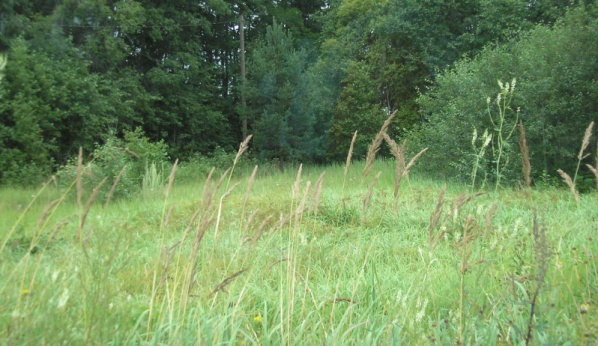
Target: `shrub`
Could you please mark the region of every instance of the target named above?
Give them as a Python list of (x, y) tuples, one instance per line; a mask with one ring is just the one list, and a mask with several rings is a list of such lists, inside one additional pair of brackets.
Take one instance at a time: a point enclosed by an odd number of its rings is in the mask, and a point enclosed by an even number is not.
[[(100, 196), (106, 196), (119, 175), (121, 175), (113, 193), (113, 198), (134, 196), (141, 191), (144, 178), (149, 171), (153, 174), (152, 180), (164, 180), (163, 175), (169, 173), (167, 150), (167, 145), (162, 142), (150, 142), (139, 128), (134, 131), (126, 132), (123, 140), (114, 136), (110, 136), (103, 145), (97, 145), (91, 156), (91, 160), (84, 165), (83, 179), (85, 191), (90, 191), (106, 177), (107, 181), (100, 192)], [(77, 165), (77, 158), (73, 158), (58, 173), (60, 185), (64, 187), (69, 186), (76, 179)], [(160, 171), (147, 169), (153, 165), (159, 167)]]
[[(497, 47), (488, 47), (475, 59), (461, 61), (451, 70), (439, 75), (435, 86), (419, 98), (418, 102), (427, 122), (415, 137), (422, 143), (418, 146), (430, 147), (430, 155), (425, 155), (426, 167), (434, 172), (466, 178), (471, 166), (468, 157), (473, 154), (471, 147), (472, 125), (480, 133), (487, 129), (492, 132), (497, 132), (488, 115), (486, 99), (497, 94), (496, 80), (509, 81), (517, 77), (517, 88), (511, 106), (514, 111), (520, 108), (520, 118), (525, 126), (533, 177), (538, 179), (543, 171), (555, 176), (558, 168), (574, 172), (575, 157), (579, 148), (579, 134), (598, 114), (595, 101), (598, 96), (598, 84), (595, 77), (598, 73), (598, 65), (595, 58), (598, 54), (598, 20), (592, 11), (581, 8), (571, 11), (552, 28), (539, 26), (520, 40)], [(517, 150), (506, 150), (507, 155), (501, 159), (511, 163), (501, 174), (505, 182), (521, 180), (521, 161)], [(496, 167), (492, 168), (492, 158), (488, 158), (489, 179), (496, 179)], [(505, 149), (517, 146), (518, 136), (514, 135), (508, 142), (503, 143)]]

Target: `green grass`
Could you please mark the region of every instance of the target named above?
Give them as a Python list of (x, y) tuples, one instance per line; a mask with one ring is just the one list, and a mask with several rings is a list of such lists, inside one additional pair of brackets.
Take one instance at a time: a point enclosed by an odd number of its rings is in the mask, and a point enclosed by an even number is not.
[[(38, 191), (3, 188), (0, 193), (0, 266), (0, 338), (3, 344), (230, 344), (290, 345), (357, 344), (525, 344), (530, 318), (531, 298), (539, 285), (532, 326), (531, 344), (595, 344), (598, 340), (598, 267), (597, 263), (598, 193), (585, 194), (578, 206), (566, 189), (519, 190), (501, 189), (477, 197), (452, 212), (451, 203), (469, 187), (449, 182), (439, 223), (429, 235), (430, 215), (435, 209), (444, 182), (420, 177), (413, 171), (409, 181), (402, 182), (398, 206), (394, 209), (392, 162), (377, 161), (368, 179), (361, 178), (362, 163), (353, 163), (343, 192), (343, 167), (304, 167), (299, 192), (291, 194), (297, 171), (258, 175), (245, 206), (247, 178), (231, 180), (230, 186), (240, 183), (222, 202), (219, 223), (216, 219), (227, 181), (216, 192), (205, 216), (204, 183), (178, 185), (176, 181), (166, 201), (161, 193), (142, 194), (137, 200), (111, 202), (104, 211), (101, 199), (95, 202), (78, 239), (81, 211), (77, 211), (75, 191), (60, 191), (50, 184), (26, 209)], [(533, 210), (537, 210), (540, 227), (545, 229), (551, 257), (539, 259), (532, 230)], [(383, 171), (362, 226), (362, 201), (376, 172)], [(313, 194), (315, 183), (322, 172), (327, 171), (316, 216)], [(543, 260), (549, 265), (545, 281), (539, 281), (538, 271)], [(41, 218), (47, 205), (61, 197), (61, 201)], [(430, 246), (430, 236), (441, 239), (436, 246)], [(189, 228), (192, 217), (199, 210), (199, 215)]]

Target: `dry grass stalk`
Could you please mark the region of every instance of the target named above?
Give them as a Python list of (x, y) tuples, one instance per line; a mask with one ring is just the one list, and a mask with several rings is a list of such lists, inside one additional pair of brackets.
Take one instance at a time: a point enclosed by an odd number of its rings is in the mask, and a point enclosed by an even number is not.
[(230, 175), (228, 176), (228, 180), (227, 187), (227, 189), (229, 185), (235, 168), (240, 158), (248, 149), (248, 144), (252, 137), (252, 135), (248, 135), (245, 139), (245, 140), (241, 142), (237, 153), (233, 161), (233, 165), (230, 171)]
[(366, 159), (366, 164), (362, 173), (363, 177), (367, 177), (370, 172), (374, 162), (376, 155), (380, 148), (381, 143), (384, 139), (384, 135), (386, 132), (397, 112), (397, 110), (391, 114), (383, 124), (380, 130), (377, 134), (368, 148), (368, 151)]
[(218, 233), (221, 217), (222, 208), (223, 202), (232, 192), (240, 183), (236, 183), (228, 190), (221, 196), (218, 209), (216, 222), (215, 235), (215, 237)]
[[(409, 180), (409, 170), (406, 166), (405, 161), (405, 157), (407, 141), (405, 138), (400, 148), (398, 149), (397, 162), (395, 172), (396, 170), (395, 174), (399, 173), (399, 176), (402, 181), (403, 177)], [(415, 159), (419, 158), (419, 156)]]
[(173, 210), (174, 208), (174, 206), (170, 206), (167, 212), (163, 222), (162, 225), (163, 228), (166, 228), (169, 223), (170, 218)]
[(241, 142), (237, 153), (234, 160), (233, 165), (234, 166), (237, 164), (240, 158), (248, 149), (248, 144), (251, 139), (253, 135), (251, 134), (247, 136), (244, 141)]
[(255, 179), (258, 169), (258, 165), (256, 165), (253, 170), (249, 180), (248, 179), (248, 183), (245, 195), (244, 201), (244, 205), (246, 204), (247, 200), (253, 185), (255, 181)]
[(258, 169), (258, 165), (256, 165), (253, 170), (248, 182), (243, 201), (242, 208), (242, 215), (244, 218), (246, 206), (249, 199), (250, 193), (253, 186)]
[(117, 185), (119, 182), (127, 166), (126, 164), (121, 170), (115, 179), (110, 189), (103, 208), (105, 210), (107, 207), (113, 196), (113, 194)]
[(239, 271), (226, 278), (213, 290), (209, 296), (210, 297), (214, 296), (217, 292), (221, 291), (225, 291), (226, 292), (225, 288), (235, 279), (246, 271), (247, 271), (247, 269), (243, 269)]
[(63, 227), (68, 224), (68, 221), (63, 221), (59, 223), (58, 223), (50, 233), (50, 234), (46, 242), (45, 248), (46, 246), (46, 249), (49, 244), (54, 238), (59, 231)]
[(172, 260), (174, 256), (176, 248), (178, 247), (179, 243), (177, 243), (169, 247), (165, 246), (162, 249), (161, 257), (162, 263), (162, 273), (159, 285), (163, 285), (167, 279), (168, 278), (168, 274)]
[(529, 149), (527, 145), (525, 129), (521, 121), (519, 122), (520, 138), (519, 145), (522, 156), (522, 170), (524, 177), (524, 181), (527, 188), (531, 187), (531, 167), (529, 155)]
[[(214, 221), (213, 217), (209, 217), (212, 213), (212, 209), (217, 191), (222, 185), (230, 169), (227, 169), (222, 175), (217, 183), (211, 190), (206, 197), (208, 199), (204, 201), (204, 211), (195, 232), (194, 249), (195, 254), (199, 249), (199, 244), (203, 238), (210, 224)], [(220, 200), (220, 206), (221, 206), (223, 199), (235, 189), (238, 183), (230, 189), (224, 194)]]
[(401, 147), (399, 147), (397, 143), (386, 133), (384, 133), (383, 136), (383, 138), (391, 148), (391, 153), (392, 153), (394, 157), (398, 159), (400, 155)]
[(270, 233), (272, 233), (283, 228), (284, 227), (291, 221), (290, 217), (285, 217), (284, 214), (281, 213), (279, 217), (279, 221), (276, 224), (269, 232)]
[[(384, 133), (383, 136), (384, 139), (391, 148), (391, 152), (397, 161), (395, 167), (394, 192), (393, 194), (395, 199), (395, 207), (398, 200), (398, 192), (400, 184), (404, 170), (405, 165), (404, 164), (404, 153), (395, 141), (386, 133)], [(406, 140), (403, 142), (406, 143)]]
[(598, 168), (596, 168), (588, 164), (585, 165), (589, 168), (589, 170), (595, 175), (596, 185), (596, 186), (598, 190)]
[(231, 168), (228, 168), (221, 176), (216, 186), (212, 191), (212, 195), (214, 195), (221, 186), (229, 172), (231, 171)]
[(572, 194), (574, 195), (577, 204), (581, 203), (580, 202), (580, 198), (575, 186), (570, 176), (566, 173), (560, 169), (556, 170), (570, 189)]
[(498, 204), (494, 203), (492, 205), (486, 214), (485, 217), (484, 223), (485, 227), (485, 235), (489, 235), (493, 228), (492, 227), (492, 222), (494, 219), (496, 215), (496, 213), (498, 209)]
[(251, 224), (252, 226), (253, 221), (257, 215), (259, 211), (259, 209), (257, 209), (251, 214), (249, 216), (245, 222), (244, 221), (243, 234), (244, 235), (248, 234)]
[(77, 207), (79, 212), (83, 211), (82, 210), (82, 206), (81, 202), (83, 193), (82, 178), (82, 164), (83, 160), (82, 151), (82, 147), (79, 148), (78, 157), (76, 171), (76, 179)]
[(388, 134), (384, 133), (383, 136), (384, 139), (390, 147), (392, 153), (396, 160), (395, 172), (394, 189), (393, 195), (395, 199), (395, 208), (398, 202), (398, 193), (401, 181), (404, 177), (408, 179), (409, 171), (418, 159), (426, 152), (428, 148), (422, 150), (411, 159), (409, 163), (405, 166), (405, 153), (407, 141), (405, 139), (400, 147), (398, 145)]
[(36, 223), (36, 228), (39, 228), (47, 219), (56, 205), (63, 199), (59, 198), (49, 203), (44, 209), (40, 215)]
[(254, 237), (252, 239), (252, 244), (255, 245), (259, 240), (263, 234), (266, 227), (270, 221), (273, 217), (273, 215), (268, 215), (270, 216), (266, 217), (260, 225), (255, 233)]
[(300, 189), (301, 178), (302, 170), (302, 164), (300, 164), (296, 177), (295, 181), (292, 187), (292, 200), (296, 200), (294, 199), (298, 196)]
[(595, 167), (590, 166), (592, 165), (586, 164), (586, 165), (595, 176), (597, 190), (598, 188), (598, 143), (597, 141), (596, 150), (595, 163)]
[(459, 213), (460, 208), (467, 203), (473, 198), (473, 195), (468, 195), (467, 192), (463, 192), (455, 198), (455, 199), (451, 205), (449, 211), (445, 216), (442, 223), (446, 224), (451, 221), (451, 218), (455, 222), (457, 218)]
[(169, 195), (169, 193), (173, 184), (175, 176), (175, 173), (177, 169), (178, 163), (178, 159), (176, 159), (174, 164), (171, 170), (171, 172), (169, 176), (169, 180), (164, 194), (166, 200), (167, 199)]
[(183, 238), (182, 238), (181, 242), (184, 242), (188, 235), (192, 230), (194, 225), (202, 210), (205, 204), (204, 216), (213, 198), (211, 195), (213, 189), (211, 181), (212, 176), (216, 168), (212, 168), (208, 175), (204, 184), (202, 195), (202, 201), (197, 209), (193, 215), (187, 227), (184, 232)]
[(419, 153), (415, 155), (405, 167), (403, 175), (406, 176), (408, 175), (409, 171), (413, 166), (418, 159), (429, 149), (427, 148), (423, 148)]
[[(443, 207), (445, 202), (444, 198), (447, 186), (445, 184), (440, 192), (435, 209), (430, 216), (430, 222), (428, 231), (429, 241), (429, 245), (431, 248), (435, 248), (445, 235), (455, 229), (453, 228), (447, 228), (446, 225), (450, 223), (454, 223), (458, 220), (459, 212), (462, 207), (477, 197), (485, 194), (485, 192), (478, 192), (470, 195), (464, 192), (455, 198), (443, 219)], [(473, 239), (473, 233), (469, 232), (470, 231), (477, 227), (476, 220), (470, 214), (466, 219), (464, 224), (457, 227), (464, 229), (463, 236), (457, 245), (461, 246)], [(435, 234), (435, 229), (442, 228), (442, 231)], [(493, 206), (490, 213), (494, 213), (496, 206)], [(491, 218), (486, 220), (491, 225)]]
[(450, 212), (446, 216), (444, 220), (445, 223), (448, 222), (451, 217), (453, 218), (453, 222), (457, 218), (459, 210), (466, 204), (473, 200), (473, 199), (477, 197), (485, 194), (485, 192), (477, 192), (473, 194), (469, 195), (465, 192), (463, 192), (454, 200), (450, 208)]
[(584, 156), (583, 154), (589, 145), (590, 139), (592, 134), (592, 130), (594, 125), (594, 121), (592, 121), (586, 129), (582, 142), (582, 145), (580, 150), (578, 154), (578, 160), (582, 160), (588, 156), (589, 154)]
[(533, 293), (530, 303), (530, 317), (528, 323), (528, 327), (525, 345), (529, 345), (532, 339), (532, 334), (536, 303), (542, 285), (543, 285), (547, 273), (551, 255), (551, 252), (546, 235), (546, 229), (545, 225), (540, 225), (537, 219), (537, 213), (535, 209), (533, 212), (533, 220), (532, 231), (534, 240), (533, 244), (536, 270), (536, 287)]
[(92, 193), (85, 206), (85, 208), (81, 217), (79, 231), (79, 239), (81, 239), (82, 231), (84, 227), (87, 216), (94, 201), (98, 194), (100, 189), (104, 184), (106, 182), (107, 178), (105, 178), (93, 189)]
[[(462, 227), (463, 229), (463, 234), (455, 243), (455, 247), (463, 247), (472, 242), (476, 235), (474, 231), (477, 227), (476, 220), (472, 215), (468, 215)], [(462, 260), (463, 260), (461, 270), (462, 274), (464, 274), (472, 267), (469, 263), (469, 257), (471, 253), (471, 248), (469, 248), (469, 251), (465, 251)]]
[(259, 211), (260, 210), (255, 210), (247, 219), (245, 222), (245, 224), (243, 230), (243, 235), (244, 235), (248, 234), (250, 227), (253, 222)]
[(357, 137), (358, 131), (355, 131), (352, 138), (350, 145), (350, 146), (346, 160), (346, 162), (344, 170), (344, 179), (346, 180), (352, 157), (354, 146)]
[(590, 154), (583, 155), (585, 151), (589, 145), (590, 140), (594, 123), (593, 120), (586, 129), (582, 142), (582, 146), (581, 147), (577, 157), (578, 159), (576, 170), (572, 180), (573, 184), (575, 184), (581, 164), (581, 161), (590, 155)]
[(434, 248), (438, 243), (442, 237), (443, 233), (437, 236), (434, 235), (434, 231), (438, 226), (443, 212), (444, 198), (445, 193), (447, 188), (447, 184), (444, 184), (439, 195), (435, 209), (432, 212), (430, 216), (429, 229), (428, 227), (429, 244), (431, 248)]
[(299, 225), (304, 211), (305, 211), (305, 207), (311, 185), (311, 181), (308, 181), (305, 187), (303, 196), (294, 214), (294, 226), (296, 229)]
[[(212, 187), (208, 186), (210, 182), (211, 174), (209, 176), (204, 187), (204, 199), (203, 212), (199, 223), (195, 229), (195, 233), (191, 257), (192, 258), (187, 275), (188, 281), (187, 295), (189, 295), (193, 289), (195, 282), (195, 276), (197, 271), (198, 259), (198, 254), (202, 240), (207, 230), (214, 220), (214, 217), (210, 217), (216, 193), (221, 186), (230, 170), (228, 168), (223, 174), (216, 185)], [(201, 205), (194, 215), (190, 224), (184, 234), (182, 242), (185, 240), (202, 207)], [(220, 206), (221, 206), (223, 198), (227, 196), (239, 183), (237, 183), (222, 196)]]
[(362, 202), (362, 216), (361, 225), (364, 226), (366, 220), (367, 212), (369, 208), (371, 203), (371, 199), (373, 195), (374, 189), (380, 177), (381, 173), (382, 172), (378, 172), (378, 173), (370, 185), (370, 186)]
[(401, 172), (405, 172), (401, 174), (408, 180), (409, 178), (409, 173), (407, 169), (406, 171), (405, 158), (405, 154), (406, 150), (407, 140), (405, 139), (402, 144), (399, 150), (399, 154), (397, 160), (397, 169)]
[(288, 257), (284, 257), (280, 259), (272, 262), (266, 267), (269, 269), (270, 269), (276, 265), (277, 264), (282, 263), (290, 260), (289, 259)]
[(213, 188), (212, 183), (212, 177), (215, 171), (215, 167), (212, 167), (212, 168), (209, 173), (204, 184), (202, 192), (202, 201), (207, 201), (211, 192)]
[(326, 172), (323, 172), (319, 177), (315, 185), (313, 198), (312, 209), (314, 213), (314, 216), (317, 216), (323, 190), (323, 182)]

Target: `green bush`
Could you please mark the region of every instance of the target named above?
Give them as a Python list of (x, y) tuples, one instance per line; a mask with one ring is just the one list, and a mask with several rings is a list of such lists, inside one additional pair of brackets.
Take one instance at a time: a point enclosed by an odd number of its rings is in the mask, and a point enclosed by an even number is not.
[[(168, 176), (170, 169), (167, 153), (168, 146), (162, 142), (150, 142), (139, 128), (134, 131), (126, 132), (123, 140), (112, 135), (103, 145), (97, 145), (88, 162), (84, 164), (83, 180), (85, 191), (90, 191), (105, 178), (107, 179), (100, 192), (100, 197), (106, 197), (110, 189), (121, 172), (122, 173), (113, 193), (113, 198), (130, 197), (139, 193), (142, 189), (144, 178), (148, 172), (152, 172), (152, 181), (165, 180), (164, 175)], [(65, 187), (69, 186), (75, 181), (77, 172), (77, 158), (72, 158), (67, 165), (58, 172), (59, 181), (61, 186)], [(153, 166), (160, 167), (159, 171), (148, 169)]]
[[(226, 169), (231, 168), (237, 152), (227, 151), (218, 145), (210, 155), (196, 154), (180, 163), (177, 168), (175, 181), (180, 182), (191, 182), (205, 179), (212, 168), (215, 168), (217, 173), (223, 173)], [(234, 176), (241, 177), (251, 173), (251, 171), (258, 162), (246, 153), (240, 159), (235, 168)]]
[(13, 161), (8, 164), (5, 172), (3, 173), (1, 181), (8, 186), (12, 186), (31, 187), (38, 186), (43, 183), (50, 174), (49, 165), (39, 165), (34, 162), (19, 165), (16, 161)]
[[(496, 137), (497, 127), (493, 125), (488, 114), (487, 97), (494, 98), (499, 91), (497, 80), (505, 82), (517, 78), (517, 85), (507, 117), (514, 119), (517, 109), (526, 131), (533, 177), (537, 180), (545, 170), (550, 175), (556, 175), (556, 170), (575, 171), (576, 157), (584, 130), (591, 121), (598, 118), (596, 103), (598, 96), (598, 65), (595, 60), (598, 55), (598, 15), (589, 9), (580, 8), (571, 11), (553, 27), (538, 26), (520, 40), (497, 47), (487, 47), (476, 59), (459, 61), (452, 70), (440, 75), (432, 88), (417, 100), (427, 122), (413, 137), (420, 145), (430, 147), (429, 153), (422, 158), (426, 162), (422, 166), (436, 173), (467, 179), (472, 166), (470, 157), (474, 154), (471, 143), (471, 135), (474, 129), (481, 134), (486, 129)], [(502, 174), (503, 182), (515, 182), (521, 178), (521, 161), (518, 146), (519, 136), (517, 130), (509, 140), (503, 144), (504, 154), (501, 162), (509, 162)], [(482, 164), (492, 180), (496, 179), (496, 157), (488, 152)], [(499, 114), (495, 104), (491, 104), (491, 114)]]

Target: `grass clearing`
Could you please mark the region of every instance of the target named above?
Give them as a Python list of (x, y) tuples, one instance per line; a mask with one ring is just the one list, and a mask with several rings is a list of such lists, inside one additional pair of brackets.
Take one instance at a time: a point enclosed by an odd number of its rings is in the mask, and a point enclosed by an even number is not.
[[(200, 344), (452, 344), (459, 342), (466, 344), (592, 344), (598, 342), (598, 267), (597, 262), (598, 194), (582, 194), (579, 204), (565, 189), (499, 189), (472, 197), (470, 186), (448, 183), (443, 198), (438, 198), (445, 182), (418, 176), (416, 170), (403, 180), (395, 200), (395, 162), (376, 160), (367, 179), (362, 176), (363, 161), (347, 166), (303, 167), (299, 181), (296, 169), (276, 174), (258, 172), (249, 193), (247, 187), (250, 174), (218, 185), (219, 173), (206, 182), (174, 184), (166, 200), (163, 193), (141, 194), (138, 199), (111, 201), (105, 210), (101, 200), (95, 201), (86, 218), (82, 236), (78, 238), (80, 220), (75, 191), (64, 192), (50, 184), (43, 191), (0, 189), (0, 277), (0, 338), (7, 344)], [(378, 171), (379, 177), (364, 217), (363, 201)], [(546, 245), (541, 245), (533, 231), (545, 229)], [(320, 199), (317, 181), (324, 170)], [(92, 191), (85, 191), (83, 205)], [(545, 266), (545, 279), (539, 274)]]

